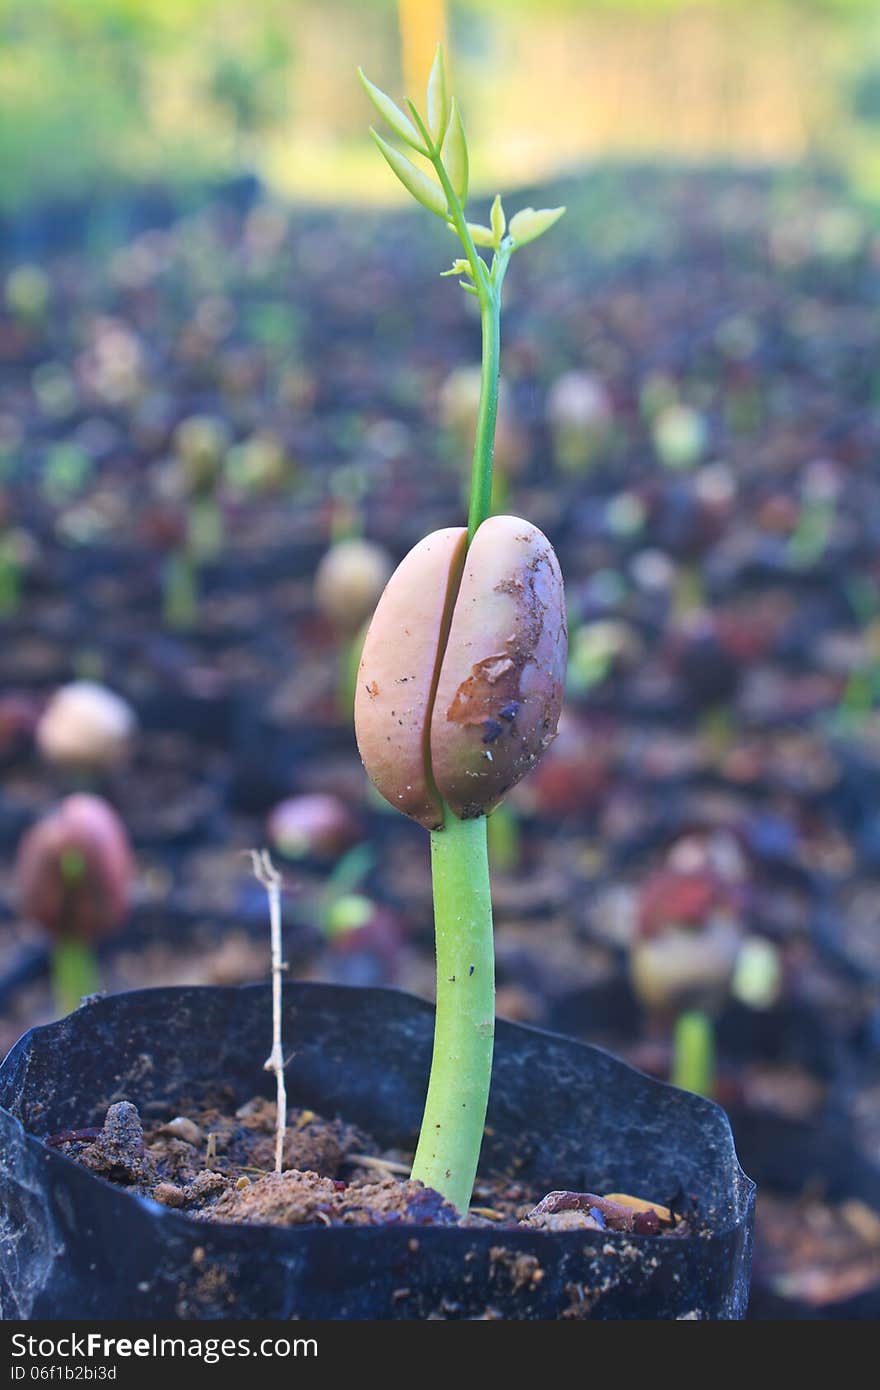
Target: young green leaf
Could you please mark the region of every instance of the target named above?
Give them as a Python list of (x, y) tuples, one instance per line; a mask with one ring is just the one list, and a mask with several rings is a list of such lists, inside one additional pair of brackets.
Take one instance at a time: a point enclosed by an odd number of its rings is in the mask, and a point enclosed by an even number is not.
[(495, 237), (492, 229), (481, 224), (471, 223), (466, 223), (475, 246), (489, 248), (494, 248), (496, 244)]
[(422, 140), (414, 125), (392, 99), (368, 79), (360, 66), (358, 73), (362, 86), (378, 112), (401, 139), (421, 153), (426, 153)]
[(498, 247), (505, 233), (506, 227), (506, 219), (500, 194), (497, 194), (493, 202), (490, 215), (490, 221), (493, 237), (493, 245)]
[(448, 126), (450, 110), (442, 45), (438, 44), (434, 61), (429, 78), (427, 92), (427, 124), (435, 146), (441, 145)]
[(457, 104), (454, 98), (452, 100), (448, 128), (442, 150), (442, 160), (459, 201), (463, 207), (467, 198), (469, 175), (469, 165), (467, 144), (464, 130)]
[(540, 236), (556, 223), (567, 209), (563, 206), (558, 208), (537, 210), (526, 208), (514, 215), (510, 223), (509, 232), (516, 246), (524, 245)]
[(403, 185), (418, 202), (429, 210), (445, 220), (447, 216), (446, 200), (441, 190), (429, 177), (416, 167), (399, 151), (389, 144), (371, 127), (371, 135), (391, 168)]

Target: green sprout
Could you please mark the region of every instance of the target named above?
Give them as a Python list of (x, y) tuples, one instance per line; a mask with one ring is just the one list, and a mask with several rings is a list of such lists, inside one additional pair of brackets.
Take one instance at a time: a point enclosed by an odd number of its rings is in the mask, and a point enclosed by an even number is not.
[[(492, 544), (512, 545), (503, 527), (497, 536), (488, 537), (451, 567), (446, 616), (439, 621), (434, 678), (426, 682), (427, 723), (414, 747), (434, 810), (407, 809), (406, 798), (413, 795), (412, 779), (399, 777), (399, 791), (389, 784), (378, 684), (366, 684), (364, 728), (357, 731), (364, 762), (383, 794), (430, 829), (437, 965), (437, 997), (433, 1057), (425, 1109), (412, 1174), (463, 1211), (469, 1206), (482, 1142), (492, 1066), (495, 1009), (493, 929), (485, 814), (507, 787), (480, 794), (481, 777), (492, 783), (492, 748), (479, 752), (481, 771), (470, 784), (475, 801), (450, 806), (454, 776), (442, 785), (436, 757), (453, 746), (434, 741), (442, 673), (454, 645), (456, 573), (469, 578), (468, 557), (479, 551), (479, 564), (491, 564)], [(492, 507), (493, 459), (499, 394), (501, 297), (504, 280), (512, 254), (547, 231), (562, 215), (565, 208), (523, 209), (508, 221), (500, 196), (495, 196), (487, 225), (468, 220), (469, 155), (461, 112), (448, 86), (442, 49), (439, 45), (428, 82), (425, 117), (409, 99), (406, 113), (360, 71), (360, 79), (371, 102), (407, 152), (372, 130), (372, 136), (388, 165), (416, 202), (443, 221), (458, 239), (462, 253), (443, 274), (456, 277), (464, 291), (478, 300), (482, 337), (482, 356), (465, 547), (488, 520)], [(418, 546), (401, 567), (431, 563)], [(564, 632), (560, 578), (558, 631)], [(543, 749), (529, 754), (528, 766), (535, 762)], [(513, 704), (503, 718), (517, 718)]]
[[(87, 943), (72, 936), (63, 936), (55, 943), (51, 960), (51, 975), (54, 1000), (60, 1017), (75, 1010), (82, 999), (96, 992), (101, 985), (97, 961), (92, 947)], [(62, 849), (58, 863), (58, 871), (66, 894), (75, 895), (82, 887), (87, 877), (88, 867), (84, 855), (77, 849)]]
[(183, 420), (175, 430), (173, 466), (178, 487), (186, 499), (186, 532), (181, 542), (169, 556), (163, 571), (163, 620), (169, 628), (183, 630), (193, 627), (197, 620), (200, 595), (200, 574), (203, 566), (216, 560), (222, 552), (224, 541), (224, 520), (219, 498), (225, 464), (231, 445), (229, 432), (223, 420), (210, 416), (194, 415)]
[(708, 1015), (700, 1010), (687, 1010), (679, 1015), (675, 1022), (673, 1038), (673, 1057), (670, 1078), (672, 1084), (684, 1090), (708, 1097), (713, 1096), (715, 1081), (715, 1049), (713, 1024)]
[(198, 574), (192, 558), (184, 548), (171, 552), (165, 562), (162, 575), (162, 601), (163, 621), (168, 628), (179, 631), (186, 631), (194, 626), (198, 617), (199, 597)]
[[(432, 166), (433, 178), (371, 128), (372, 137), (395, 175), (417, 202), (444, 221), (459, 239), (465, 256), (456, 258), (444, 275), (457, 277), (462, 288), (479, 301), (482, 335), (481, 395), (475, 435), (468, 522), (468, 542), (490, 513), (495, 429), (497, 415), (500, 366), (500, 314), (503, 283), (512, 253), (548, 231), (565, 213), (565, 207), (536, 210), (528, 207), (515, 214), (508, 225), (500, 194), (493, 201), (488, 226), (467, 221), (465, 213), (469, 181), (469, 157), (464, 127), (456, 99), (448, 95), (443, 49), (439, 44), (427, 88), (427, 123), (411, 100), (406, 100), (412, 120), (359, 69), (359, 77), (370, 100), (397, 136)], [(480, 255), (478, 249), (493, 252), (489, 263)]]
[(520, 826), (518, 816), (508, 803), (501, 803), (487, 820), (487, 831), (490, 866), (493, 871), (504, 873), (511, 873), (517, 870), (521, 862), (522, 850)]
[(21, 590), (21, 568), (19, 550), (14, 533), (0, 530), (0, 619), (9, 619), (15, 614), (19, 606)]

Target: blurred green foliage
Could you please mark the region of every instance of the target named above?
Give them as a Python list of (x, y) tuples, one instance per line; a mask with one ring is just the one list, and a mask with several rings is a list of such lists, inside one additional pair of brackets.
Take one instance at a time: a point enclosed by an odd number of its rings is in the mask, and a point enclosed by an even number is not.
[[(123, 180), (200, 181), (245, 167), (258, 169), (288, 191), (387, 198), (362, 139), (362, 109), (352, 81), (356, 62), (367, 61), (396, 92), (400, 63), (396, 0), (99, 0), (0, 0), (0, 206), (8, 207), (42, 194), (96, 189)], [(665, 137), (672, 155), (717, 154), (741, 158), (756, 130), (778, 123), (777, 149), (797, 160), (797, 131), (804, 129), (803, 145), (855, 168), (865, 186), (880, 188), (880, 156), (874, 155), (880, 63), (880, 8), (875, 0), (447, 0), (453, 64), (459, 63), (465, 105), (479, 114), (469, 122), (477, 180), (521, 167), (526, 179), (598, 153), (654, 155)], [(529, 164), (520, 166), (527, 136), (510, 125), (515, 114), (504, 84), (520, 83), (531, 51), (537, 78), (559, 99), (545, 122), (530, 132)], [(758, 110), (766, 71), (780, 75), (777, 106)], [(680, 92), (679, 75), (717, 63), (694, 91)], [(750, 88), (736, 76), (748, 76), (751, 29), (765, 68), (752, 67)], [(586, 75), (578, 87), (569, 69), (576, 53), (584, 53)], [(550, 65), (554, 57), (569, 67), (557, 89)], [(792, 36), (804, 35), (802, 65), (792, 55)], [(532, 124), (547, 104), (543, 89), (535, 93)], [(697, 135), (692, 149), (686, 145), (691, 110)], [(685, 113), (667, 106), (678, 94)], [(725, 149), (725, 131), (741, 134)], [(629, 48), (632, 33), (648, 40)], [(618, 113), (629, 122), (621, 134)], [(755, 158), (767, 158), (766, 141)]]
[(247, 141), (283, 115), (297, 8), (296, 0), (262, 0), (249, 8), (230, 0), (0, 0), (0, 198), (5, 204), (32, 193), (64, 191), (103, 181), (156, 176), (172, 178), (212, 173), (248, 156)]

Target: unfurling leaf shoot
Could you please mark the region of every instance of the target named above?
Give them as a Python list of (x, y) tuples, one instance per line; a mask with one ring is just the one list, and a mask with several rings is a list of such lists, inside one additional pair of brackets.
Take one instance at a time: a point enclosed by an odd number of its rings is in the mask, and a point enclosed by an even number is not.
[(565, 206), (556, 208), (536, 210), (527, 208), (519, 212), (511, 219), (509, 232), (515, 246), (521, 246), (538, 238), (558, 221), (565, 212)]
[[(463, 261), (444, 274), (463, 274), (460, 282), (465, 291), (478, 297), (483, 305), (499, 297), (506, 269), (513, 252), (547, 231), (563, 215), (564, 208), (535, 210), (530, 207), (514, 215), (508, 226), (500, 195), (496, 195), (491, 208), (489, 225), (466, 221), (465, 210), (469, 186), (469, 151), (459, 107), (449, 90), (442, 46), (438, 45), (428, 82), (425, 119), (411, 100), (406, 100), (409, 116), (358, 68), (359, 77), (370, 100), (394, 132), (405, 144), (428, 160), (433, 167), (437, 182), (375, 131), (370, 132), (395, 175), (417, 202), (445, 221), (462, 243), (468, 269), (462, 269)], [(478, 248), (494, 252), (490, 265), (479, 254)]]
[(448, 128), (442, 151), (442, 159), (454, 191), (463, 208), (467, 199), (469, 176), (469, 160), (466, 139), (460, 113), (455, 99), (453, 98)]
[(376, 131), (371, 128), (371, 134), (387, 162), (402, 184), (419, 203), (430, 211), (445, 219), (447, 215), (447, 203), (442, 191), (429, 177), (414, 165), (398, 150), (385, 141)]
[(427, 125), (435, 145), (442, 145), (449, 124), (450, 110), (445, 67), (442, 45), (438, 44), (434, 61), (429, 78), (427, 92)]
[(415, 127), (409, 119), (390, 97), (368, 79), (362, 69), (358, 67), (358, 74), (363, 87), (376, 109), (396, 134), (414, 149), (423, 154), (427, 153)]

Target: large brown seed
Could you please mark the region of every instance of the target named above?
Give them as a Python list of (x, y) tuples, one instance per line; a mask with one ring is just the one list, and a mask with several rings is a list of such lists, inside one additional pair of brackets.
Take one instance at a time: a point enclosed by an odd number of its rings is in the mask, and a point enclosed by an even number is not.
[(532, 767), (555, 736), (561, 707), (567, 649), (563, 583), (556, 556), (545, 536), (532, 524), (515, 517), (495, 517), (482, 524), (465, 556), (465, 531), (457, 528), (434, 533), (414, 548), (395, 571), (378, 605), (364, 645), (355, 700), (355, 726), (361, 756), (374, 784), (390, 803), (431, 830), (442, 825), (444, 799), (459, 818), (470, 818), (487, 812)]
[(500, 516), (489, 519), (478, 528), (468, 552), (440, 671), (431, 719), (430, 747), (433, 778), (442, 797), (460, 819), (470, 818), (489, 811), (536, 763), (556, 735), (563, 695), (567, 650), (567, 636), (563, 582), (557, 558), (549, 541), (537, 527), (517, 517)]
[(355, 731), (362, 760), (377, 789), (393, 806), (431, 830), (443, 822), (442, 803), (431, 778), (428, 751), (428, 729), (433, 691), (448, 624), (448, 612), (459, 582), (466, 543), (465, 528), (448, 528), (428, 535), (411, 550), (392, 575), (379, 602), (364, 643), (355, 696)]

